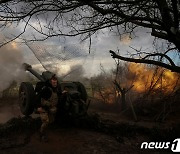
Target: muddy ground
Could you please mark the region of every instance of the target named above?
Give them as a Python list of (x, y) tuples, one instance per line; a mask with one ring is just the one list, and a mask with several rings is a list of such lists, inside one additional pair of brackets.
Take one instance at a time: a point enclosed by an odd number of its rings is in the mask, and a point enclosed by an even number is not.
[(180, 131), (180, 126), (178, 120), (172, 122), (158, 123), (147, 121), (142, 121), (135, 122), (131, 119), (127, 119), (119, 114), (109, 113), (97, 111), (90, 108), (89, 111), (88, 116), (80, 120), (73, 124), (64, 125), (54, 124), (49, 127), (48, 132), (49, 142), (47, 143), (41, 142), (39, 136), (38, 132), (41, 122), (38, 115), (34, 115), (28, 118), (23, 117), (20, 111), (18, 104), (18, 100), (16, 98), (10, 99), (0, 99), (0, 153), (3, 154), (61, 154), (108, 154), (110, 153), (115, 154), (124, 153), (122, 154), (131, 153), (135, 154), (138, 153), (172, 153), (170, 149), (162, 150), (155, 150), (153, 149), (149, 150), (140, 148), (142, 142), (159, 141), (170, 141), (172, 144), (172, 141), (180, 136), (179, 129)]

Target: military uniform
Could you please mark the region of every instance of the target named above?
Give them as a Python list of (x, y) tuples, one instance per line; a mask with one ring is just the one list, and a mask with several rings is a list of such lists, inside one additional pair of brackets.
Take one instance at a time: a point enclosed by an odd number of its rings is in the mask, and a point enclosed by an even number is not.
[(50, 123), (54, 122), (55, 117), (57, 110), (58, 96), (56, 91), (53, 91), (53, 89), (49, 87), (50, 91), (51, 89), (51, 94), (50, 98), (46, 100), (47, 99), (41, 98), (41, 102), (42, 112), (40, 112), (40, 115), (42, 123), (40, 130), (41, 134), (44, 134), (47, 127)]

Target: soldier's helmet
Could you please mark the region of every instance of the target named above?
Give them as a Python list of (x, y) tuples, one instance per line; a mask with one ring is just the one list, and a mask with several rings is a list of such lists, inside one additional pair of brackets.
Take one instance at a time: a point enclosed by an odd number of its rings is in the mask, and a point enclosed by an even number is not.
[(47, 81), (55, 77), (57, 75), (49, 71), (46, 71), (42, 73), (42, 77), (46, 80), (44, 81)]

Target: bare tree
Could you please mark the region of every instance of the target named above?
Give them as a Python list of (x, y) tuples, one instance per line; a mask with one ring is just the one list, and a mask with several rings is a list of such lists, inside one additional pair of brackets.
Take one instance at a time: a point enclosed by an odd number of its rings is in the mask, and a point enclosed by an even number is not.
[(117, 86), (118, 89), (121, 94), (121, 100), (122, 106), (122, 110), (125, 110), (127, 105), (126, 104), (126, 95), (128, 91), (132, 89), (134, 85), (133, 85), (127, 89), (126, 88), (122, 88), (120, 84), (115, 80), (114, 82), (113, 82), (115, 86)]
[[(91, 46), (91, 36), (101, 29), (108, 28), (111, 32), (116, 28), (117, 33), (121, 34), (126, 33), (132, 34), (137, 27), (143, 27), (151, 30), (151, 35), (157, 38), (167, 40), (168, 45), (168, 49), (161, 53), (151, 53), (137, 59), (125, 57), (116, 54), (115, 52), (111, 51), (113, 58), (117, 58), (122, 60), (139, 63), (144, 63), (157, 65), (171, 70), (176, 72), (180, 72), (180, 67), (175, 64), (171, 58), (167, 56), (168, 51), (180, 52), (180, 27), (179, 23), (180, 19), (180, 0), (90, 0), (92, 1), (84, 0), (75, 0), (71, 1), (63, 0), (17, 0), (19, 1), (11, 0), (0, 0), (0, 18), (1, 28), (5, 28), (12, 24), (23, 25), (22, 31), (9, 40), (6, 40), (6, 43), (17, 38), (20, 38), (26, 31), (29, 28), (39, 34), (39, 35), (32, 34), (31, 41), (38, 40), (45, 40), (51, 37), (74, 36), (81, 35), (82, 40), (89, 38)], [(166, 59), (169, 62), (167, 63), (150, 59), (153, 57), (158, 57)]]

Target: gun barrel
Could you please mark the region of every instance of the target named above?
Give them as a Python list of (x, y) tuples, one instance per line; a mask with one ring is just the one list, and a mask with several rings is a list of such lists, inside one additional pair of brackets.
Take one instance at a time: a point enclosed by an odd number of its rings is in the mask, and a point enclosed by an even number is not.
[(43, 77), (38, 73), (34, 70), (33, 71), (32, 66), (26, 63), (23, 63), (23, 67), (25, 70), (26, 72), (26, 70), (32, 73), (35, 77), (39, 79), (39, 80), (44, 82), (45, 81)]

